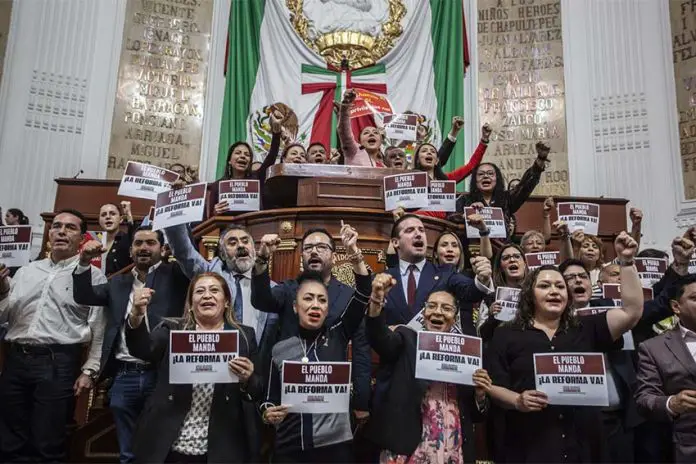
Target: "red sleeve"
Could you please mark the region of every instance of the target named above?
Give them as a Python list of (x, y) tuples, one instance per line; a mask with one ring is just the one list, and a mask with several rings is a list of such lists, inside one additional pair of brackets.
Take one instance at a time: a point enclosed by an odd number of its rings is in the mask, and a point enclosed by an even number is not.
[(425, 216), (434, 217), (442, 219), (446, 219), (446, 213), (442, 211), (422, 211), (420, 210), (415, 212), (415, 214)]
[(455, 180), (456, 182), (460, 182), (466, 178), (481, 162), (485, 153), (488, 145), (480, 142), (475, 151), (473, 155), (467, 164), (450, 172), (446, 174), (449, 180)]

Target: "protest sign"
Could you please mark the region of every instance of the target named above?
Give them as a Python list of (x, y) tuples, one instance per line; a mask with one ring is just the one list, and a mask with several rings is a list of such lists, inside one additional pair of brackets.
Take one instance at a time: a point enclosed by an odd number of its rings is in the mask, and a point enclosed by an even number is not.
[(428, 180), (427, 173), (423, 172), (413, 172), (406, 174), (397, 174), (383, 177), (385, 209), (387, 211), (392, 211), (400, 207), (405, 209), (418, 208), (423, 208), (428, 206)]
[(546, 394), (550, 405), (591, 406), (608, 406), (609, 404), (604, 358), (601, 353), (534, 353), (534, 360), (536, 389)]
[(586, 234), (598, 236), (599, 229), (600, 209), (599, 205), (591, 203), (575, 202), (562, 202), (557, 204), (558, 219), (566, 223), (571, 233), (577, 230), (581, 230)]
[(417, 137), (418, 115), (414, 114), (386, 114), (383, 118), (383, 125), (386, 138), (410, 141), (415, 141)]
[(415, 378), (467, 385), (473, 385), (473, 373), (482, 366), (482, 342), (481, 338), (458, 334), (427, 331), (418, 331)]
[(526, 261), (529, 271), (532, 271), (544, 265), (553, 265), (558, 266), (560, 263), (560, 252), (556, 251), (547, 251), (549, 252), (527, 253), (525, 256)]
[(220, 202), (227, 201), (229, 211), (258, 211), (260, 208), (260, 180), (255, 180), (243, 179), (241, 180), (228, 180), (219, 182), (219, 193), (218, 198)]
[(170, 331), (170, 350), (169, 361), (170, 365), (169, 382), (173, 384), (218, 383), (238, 383), (238, 377), (229, 369), (228, 362), (238, 356), (239, 348), (239, 332), (235, 330), (213, 331), (177, 331)]
[(521, 290), (517, 288), (503, 287), (496, 287), (496, 295), (495, 302), (503, 306), (500, 312), (494, 316), (496, 320), (505, 321), (509, 321), (514, 319), (517, 313), (519, 305), (519, 301)]
[(169, 190), (158, 195), (156, 203), (152, 228), (154, 231), (181, 224), (185, 224), (202, 220), (204, 214), (206, 190), (206, 183), (199, 183), (186, 186), (177, 190)]
[(501, 208), (493, 207), (486, 207), (478, 209), (478, 210), (472, 207), (466, 207), (464, 210), (464, 215), (466, 222), (466, 229), (468, 238), (480, 238), (479, 230), (477, 228), (470, 226), (467, 219), (469, 215), (478, 214), (482, 216), (485, 224), (490, 232), (489, 237), (492, 238), (507, 238), (507, 232), (505, 226), (505, 221), (503, 211)]
[(28, 225), (19, 225), (17, 226), (10, 226), (0, 227), (0, 262), (7, 267), (20, 267), (30, 263), (31, 241), (32, 226)]
[(147, 164), (133, 161), (129, 161), (124, 172), (124, 175), (119, 186), (118, 195), (151, 200), (156, 200), (159, 193), (171, 190), (171, 184), (178, 180), (179, 175), (173, 171)]
[(426, 211), (456, 212), (456, 181), (442, 181), (430, 180), (428, 188), (428, 205), (421, 210)]
[(281, 404), (290, 405), (289, 412), (296, 413), (320, 414), (333, 413), (347, 413), (350, 407), (351, 373), (351, 362), (313, 362), (283, 361), (281, 376), (282, 381)]

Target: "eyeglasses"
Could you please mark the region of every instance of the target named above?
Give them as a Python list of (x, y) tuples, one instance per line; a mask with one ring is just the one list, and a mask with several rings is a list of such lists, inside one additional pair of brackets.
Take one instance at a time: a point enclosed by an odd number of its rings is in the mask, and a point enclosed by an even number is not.
[(502, 255), (501, 257), (501, 261), (506, 262), (514, 259), (515, 260), (520, 260), (522, 259), (522, 255), (518, 253), (514, 253), (512, 254)]
[(438, 310), (438, 308), (441, 312), (451, 314), (456, 312), (456, 307), (446, 304), (442, 304), (434, 302), (426, 302), (425, 309), (432, 311)]
[(302, 251), (305, 253), (309, 253), (315, 248), (320, 253), (328, 253), (329, 251), (333, 251), (333, 250), (330, 245), (323, 243), (316, 243), (312, 244), (304, 244), (302, 247)]
[(569, 281), (577, 279), (582, 280), (589, 280), (590, 278), (588, 274), (583, 272), (579, 273), (571, 274), (566, 274), (563, 276), (566, 281)]
[(492, 178), (496, 176), (495, 171), (478, 171), (477, 174), (477, 178), (489, 177)]

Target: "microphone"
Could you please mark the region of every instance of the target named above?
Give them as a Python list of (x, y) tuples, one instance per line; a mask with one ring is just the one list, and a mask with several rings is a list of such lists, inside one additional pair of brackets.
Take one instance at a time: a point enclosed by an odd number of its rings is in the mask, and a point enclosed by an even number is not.
[(71, 178), (73, 179), (77, 179), (80, 175), (84, 173), (85, 172), (81, 169)]

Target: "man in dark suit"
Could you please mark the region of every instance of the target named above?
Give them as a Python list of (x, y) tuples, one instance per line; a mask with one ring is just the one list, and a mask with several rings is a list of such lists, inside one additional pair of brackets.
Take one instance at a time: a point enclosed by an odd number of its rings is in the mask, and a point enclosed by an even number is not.
[(635, 396), (639, 411), (651, 419), (665, 423), (672, 423), (673, 427), (674, 457), (676, 462), (696, 462), (696, 363), (695, 359), (696, 347), (696, 275), (691, 274), (681, 279), (673, 289), (670, 301), (671, 310), (679, 317), (679, 323), (675, 328), (646, 341), (639, 347), (638, 384)]
[(114, 378), (110, 391), (110, 405), (114, 418), (119, 444), (120, 462), (132, 462), (135, 457), (132, 451), (133, 432), (136, 420), (141, 412), (146, 400), (156, 384), (156, 372), (153, 366), (129, 353), (125, 340), (125, 322), (133, 301), (133, 295), (136, 289), (146, 287), (155, 290), (147, 314), (146, 322), (148, 329), (153, 329), (166, 317), (182, 317), (189, 281), (177, 263), (163, 263), (161, 257), (164, 239), (161, 231), (154, 232), (148, 227), (141, 227), (134, 234), (131, 250), (134, 267), (131, 272), (115, 276), (105, 284), (93, 286), (87, 271), (90, 260), (103, 252), (101, 243), (93, 240), (85, 244), (80, 257), (80, 262), (73, 275), (73, 285), (74, 300), (83, 304), (97, 304), (105, 307), (108, 314), (101, 359), (102, 370), (100, 374), (102, 378)]
[[(295, 279), (287, 280), (272, 288), (268, 268), (268, 261), (280, 241), (277, 235), (269, 234), (262, 237), (251, 282), (251, 303), (262, 311), (278, 314), (280, 318), (279, 341), (298, 335), (299, 326), (297, 316), (293, 309), (298, 285)], [(301, 246), (303, 269), (321, 273), (328, 288), (329, 302), (329, 313), (327, 317), (327, 325), (338, 319), (352, 298), (354, 291), (351, 287), (339, 281), (332, 275), (333, 257), (336, 247), (333, 239), (327, 230), (320, 228), (307, 230), (302, 239)], [(367, 342), (363, 323), (352, 339), (353, 386), (354, 390), (353, 407), (357, 420), (363, 420), (368, 417), (370, 392), (371, 368), (371, 351)]]
[(387, 270), (397, 281), (394, 290), (388, 294), (384, 309), (387, 325), (408, 324), (423, 308), (429, 294), (435, 291), (447, 289), (457, 297), (460, 308), (461, 327), (464, 333), (472, 335), (477, 334), (473, 322), (473, 304), (479, 302), (488, 294), (494, 293), (491, 281), (491, 264), (487, 258), (479, 257), (472, 259), (472, 264), (476, 278), (472, 279), (458, 272), (451, 266), (437, 266), (426, 260), (427, 238), (424, 226), (419, 216), (408, 214), (398, 219), (394, 224), (391, 234), (391, 242), (398, 255), (398, 266)]
[[(605, 457), (607, 462), (631, 462), (640, 456), (647, 454), (655, 454), (650, 450), (656, 446), (649, 440), (636, 440), (636, 436), (640, 433), (645, 424), (645, 420), (639, 413), (633, 397), (636, 386), (635, 356), (633, 351), (623, 349), (623, 343), (618, 343), (616, 349), (606, 354), (610, 403), (610, 407), (603, 410), (604, 431), (608, 444)], [(634, 345), (638, 345), (640, 341), (638, 335), (643, 329), (672, 314), (668, 302), (668, 290), (681, 276), (686, 274), (689, 258), (693, 252), (693, 244), (681, 238), (676, 238), (671, 246), (675, 259), (660, 282), (660, 288), (664, 289), (651, 300), (645, 301), (643, 313), (640, 320), (632, 332)], [(613, 299), (591, 299), (592, 291), (590, 276), (580, 260), (570, 259), (561, 264), (559, 268), (567, 282), (569, 294), (575, 310), (581, 310), (589, 307), (602, 308), (614, 306)], [(616, 279), (606, 283), (621, 283), (621, 275)], [(610, 271), (610, 264), (603, 271)], [(650, 461), (662, 461), (661, 457)], [(599, 275), (608, 280), (607, 276)]]

